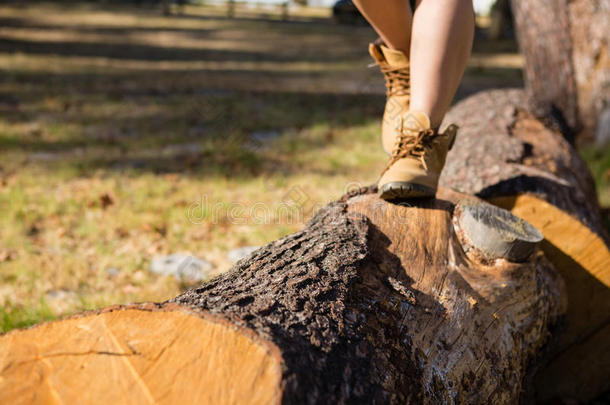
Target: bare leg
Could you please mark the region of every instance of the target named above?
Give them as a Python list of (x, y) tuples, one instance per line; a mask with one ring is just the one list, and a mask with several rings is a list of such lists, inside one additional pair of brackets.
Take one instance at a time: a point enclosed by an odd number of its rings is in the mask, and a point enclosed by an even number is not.
[(409, 56), (411, 34), (412, 14), (408, 0), (354, 0), (354, 3), (380, 36), (388, 47), (402, 51)]
[(474, 31), (474, 15), (472, 0), (418, 0), (413, 17), (408, 0), (354, 0), (355, 4), (390, 48), (401, 50), (411, 57), (411, 95), (410, 110), (423, 112), (430, 116), (433, 127), (438, 127), (450, 105), (463, 75), (472, 46)]
[(413, 17), (412, 40), (410, 52), (411, 68), (411, 110), (425, 112), (430, 116), (433, 127), (438, 127), (450, 105), (463, 75), (471, 51), (474, 32), (474, 15), (472, 0), (419, 0)]

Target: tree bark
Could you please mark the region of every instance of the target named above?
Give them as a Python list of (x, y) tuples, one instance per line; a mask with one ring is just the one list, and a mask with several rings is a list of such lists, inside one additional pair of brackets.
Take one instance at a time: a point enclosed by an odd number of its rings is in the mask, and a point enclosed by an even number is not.
[(610, 27), (608, 23), (610, 19), (610, 0), (574, 0), (569, 3), (570, 33), (574, 43), (572, 59), (578, 91), (577, 98), (580, 120), (583, 126), (583, 133), (590, 137), (594, 134), (597, 141), (607, 143), (610, 138), (610, 79)]
[(547, 118), (566, 134), (573, 136), (579, 133), (586, 137), (592, 137), (605, 110), (609, 108), (610, 90), (610, 28), (607, 22), (610, 18), (610, 0), (556, 0), (543, 2), (532, 0), (512, 0), (516, 31), (520, 49), (525, 58), (525, 78), (530, 108), (537, 116)]

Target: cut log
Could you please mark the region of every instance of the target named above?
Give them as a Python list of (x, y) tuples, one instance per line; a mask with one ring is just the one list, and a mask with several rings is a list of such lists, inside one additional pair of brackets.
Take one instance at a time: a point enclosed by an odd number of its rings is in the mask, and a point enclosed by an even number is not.
[[(588, 171), (570, 144), (521, 107), (526, 104), (524, 92), (507, 90), (474, 95), (454, 108), (447, 119), (463, 126), (449, 158), (437, 199), (393, 204), (378, 199), (372, 188), (359, 190), (322, 209), (302, 231), (269, 244), (238, 263), (227, 273), (166, 303), (111, 308), (8, 333), (0, 338), (0, 403), (110, 403), (119, 398), (122, 403), (494, 403), (510, 404), (529, 399), (546, 400), (559, 394), (584, 400), (607, 388), (609, 255), (606, 235), (601, 227), (593, 185)], [(473, 194), (505, 207), (536, 225), (545, 238), (537, 249), (535, 232), (503, 211), (492, 209)], [(472, 236), (483, 229), (512, 237), (494, 240), (491, 251), (487, 239)], [(512, 249), (525, 241), (532, 246), (514, 257)], [(464, 222), (464, 206), (478, 214)], [(504, 219), (501, 226), (489, 218)]]
[[(606, 386), (608, 315), (608, 250), (589, 173), (568, 142), (525, 111), (523, 91), (494, 91), (471, 97), (453, 109), (448, 119), (463, 126), (450, 156), (441, 183), (463, 192), (442, 188), (435, 200), (392, 204), (378, 199), (373, 189), (361, 189), (322, 209), (302, 231), (263, 247), (214, 280), (165, 303), (116, 307), (9, 333), (0, 338), (0, 403), (15, 403), (112, 403), (119, 397), (122, 403), (278, 403), (514, 403), (526, 399), (548, 399), (561, 393), (578, 399), (590, 398)], [(504, 212), (487, 207), (475, 194), (508, 208), (535, 224), (545, 237), (540, 249), (527, 249), (514, 258), (511, 247), (524, 241), (535, 246), (536, 233)], [(493, 256), (485, 238), (472, 238), (473, 232), (496, 232), (513, 236), (493, 244)], [(466, 206), (478, 213), (465, 222), (460, 219)], [(569, 381), (565, 370), (576, 370), (583, 376)], [(501, 226), (488, 219), (505, 218)], [(583, 368), (586, 360), (599, 368)], [(470, 111), (486, 111), (478, 116)]]
[(120, 397), (123, 403), (174, 403), (188, 398), (188, 403), (356, 403), (513, 403), (521, 397), (525, 376), (565, 309), (562, 283), (543, 254), (535, 253), (523, 264), (501, 259), (484, 263), (464, 253), (454, 227), (454, 202), (471, 197), (443, 190), (438, 199), (414, 205), (392, 205), (370, 193), (354, 194), (321, 210), (304, 230), (265, 246), (216, 279), (165, 304), (114, 308), (10, 333), (1, 338), (0, 372), (0, 402), (13, 403), (24, 397), (32, 401), (43, 398), (63, 404), (82, 397), (81, 403), (106, 403)]
[[(276, 350), (247, 330), (238, 328), (219, 318), (173, 305), (141, 305), (128, 307), (117, 307), (84, 314), (58, 322), (44, 324), (23, 332), (11, 333), (3, 337), (0, 347), (0, 362), (2, 369), (0, 404), (141, 404), (158, 403), (177, 404), (229, 404), (244, 403), (263, 404), (278, 403), (278, 389), (281, 373)], [(249, 367), (242, 367), (244, 359), (248, 359)]]
[[(442, 185), (484, 198), (530, 222), (543, 233), (545, 240), (540, 246), (566, 283), (568, 303), (566, 329), (558, 338), (557, 350), (548, 368), (539, 373), (537, 387), (539, 401), (547, 400), (555, 396), (570, 397), (587, 400), (610, 388), (610, 301), (610, 254), (607, 234), (602, 227), (594, 185), (588, 169), (573, 147), (558, 133), (549, 129), (522, 108), (526, 105), (526, 94), (520, 90), (498, 90), (478, 94), (456, 105), (445, 119), (461, 126), (456, 143), (449, 155), (441, 181)], [(583, 360), (583, 351), (595, 360), (596, 367), (590, 367)], [(485, 111), (477, 115), (471, 111)]]
[[(594, 190), (587, 169), (568, 143), (524, 110), (525, 94), (519, 91), (494, 91), (466, 99), (454, 109), (448, 119), (463, 126), (441, 182), (463, 192), (442, 188), (435, 200), (394, 204), (379, 200), (372, 189), (355, 192), (321, 210), (304, 230), (263, 247), (214, 280), (165, 303), (115, 307), (8, 333), (0, 338), (0, 403), (99, 403), (176, 403), (514, 403), (526, 399), (548, 399), (560, 393), (583, 400), (603, 389), (608, 345), (608, 257), (607, 240), (599, 221)], [(535, 224), (545, 236), (540, 248), (521, 250), (514, 263), (510, 247), (525, 241), (534, 247), (537, 234), (505, 213), (487, 207), (475, 194), (506, 207)], [(490, 257), (488, 240), (472, 237), (473, 232), (495, 232), (513, 235), (504, 241), (509, 248), (498, 249), (498, 238)], [(466, 206), (478, 213), (467, 221), (459, 220)], [(576, 370), (583, 376), (568, 382), (566, 370)], [(584, 361), (594, 362), (598, 369), (584, 369)], [(503, 225), (493, 224), (489, 217), (504, 218)], [(469, 111), (487, 111), (480, 117)]]

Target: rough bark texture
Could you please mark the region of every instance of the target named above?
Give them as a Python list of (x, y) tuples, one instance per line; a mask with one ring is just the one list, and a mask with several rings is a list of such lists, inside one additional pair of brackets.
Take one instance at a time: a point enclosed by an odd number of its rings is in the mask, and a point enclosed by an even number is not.
[(579, 132), (588, 137), (593, 135), (603, 111), (607, 109), (610, 92), (610, 27), (608, 23), (610, 16), (610, 0), (555, 0), (542, 2), (534, 0), (512, 0), (512, 4), (518, 41), (525, 60), (526, 90), (531, 111), (538, 116), (550, 119), (565, 133), (573, 135)]
[(551, 117), (564, 121), (572, 129), (578, 128), (579, 122), (577, 103), (577, 88), (572, 61), (572, 53), (573, 45), (570, 33), (570, 24), (568, 8), (569, 0), (554, 0), (541, 2), (534, 0), (512, 0), (516, 31), (521, 53), (524, 55), (526, 86), (530, 108), (536, 115)]
[(570, 34), (574, 44), (572, 58), (575, 77), (578, 90), (577, 98), (580, 120), (583, 126), (584, 133), (588, 135), (596, 133), (596, 137), (599, 142), (607, 143), (610, 139), (610, 123), (607, 117), (610, 113), (610, 0), (572, 0), (569, 4)]
[[(410, 348), (407, 335), (399, 331), (399, 311), (385, 312), (383, 306), (389, 299), (395, 304), (410, 305), (406, 299), (381, 282), (377, 282), (371, 295), (361, 295), (354, 289), (366, 268), (369, 253), (366, 236), (369, 228), (361, 216), (347, 216), (345, 203), (339, 203), (322, 210), (303, 231), (263, 247), (246, 260), (237, 264), (233, 270), (202, 287), (188, 292), (176, 298), (173, 302), (206, 310), (219, 315), (228, 317), (262, 335), (280, 348), (284, 364), (283, 403), (344, 403), (349, 399), (357, 398), (364, 402), (404, 402), (407, 398), (421, 393), (419, 377), (408, 355)], [(378, 294), (387, 297), (380, 301)]]

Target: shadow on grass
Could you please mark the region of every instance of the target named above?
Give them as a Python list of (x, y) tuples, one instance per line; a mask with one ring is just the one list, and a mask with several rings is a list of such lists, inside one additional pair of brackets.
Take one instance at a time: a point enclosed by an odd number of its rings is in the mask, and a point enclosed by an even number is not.
[(349, 52), (342, 50), (328, 54), (322, 54), (312, 51), (307, 52), (295, 47), (281, 53), (227, 50), (206, 49), (182, 47), (165, 47), (137, 44), (118, 44), (101, 42), (47, 41), (42, 42), (16, 39), (0, 39), (0, 53), (24, 53), (32, 55), (47, 55), (71, 57), (86, 57), (109, 58), (120, 60), (158, 61), (229, 61), (250, 62), (313, 62), (317, 63), (348, 62), (362, 55), (361, 51)]
[[(384, 95), (233, 90), (210, 87), (210, 75), (219, 74), (226, 77), (232, 72), (151, 72), (120, 74), (100, 73), (67, 74), (15, 73), (9, 80), (22, 90), (17, 94), (0, 94), (0, 99), (11, 100), (11, 114), (5, 114), (4, 121), (14, 126), (33, 126), (26, 134), (0, 133), (0, 147), (4, 152), (19, 151), (27, 154), (26, 164), (43, 166), (51, 170), (59, 165), (70, 165), (83, 175), (98, 169), (148, 171), (156, 173), (179, 172), (195, 176), (218, 175), (256, 176), (271, 172), (291, 172), (290, 156), (304, 151), (311, 152), (328, 146), (328, 136), (310, 136), (311, 128), (322, 127), (329, 131), (362, 125), (381, 116), (384, 102)], [(267, 72), (238, 72), (239, 80), (255, 80)], [(55, 107), (20, 108), (44, 103), (45, 99), (51, 100)], [(292, 74), (274, 72), (271, 78), (291, 80)], [(272, 146), (279, 142), (282, 146), (278, 151)], [(186, 74), (192, 76), (186, 81), (182, 80)]]
[[(159, 25), (158, 15), (148, 15), (137, 9), (119, 8), (117, 14), (135, 12), (147, 26), (131, 23), (107, 25), (90, 20), (62, 25), (40, 16), (28, 17), (3, 16), (0, 21), (8, 34), (0, 38), (0, 60), (7, 58), (19, 67), (4, 70), (0, 76), (0, 111), (6, 130), (0, 133), (0, 155), (21, 152), (21, 164), (41, 166), (49, 170), (69, 166), (84, 175), (97, 169), (160, 172), (179, 172), (197, 176), (216, 174), (252, 176), (273, 172), (287, 173), (295, 169), (292, 159), (302, 153), (311, 153), (329, 146), (336, 130), (360, 126), (380, 119), (384, 102), (382, 79), (378, 72), (364, 69), (369, 60), (366, 51), (367, 42), (374, 37), (370, 28), (338, 26), (317, 20), (306, 22), (279, 22), (260, 19), (229, 19), (217, 16), (186, 16), (175, 19), (176, 26)], [(483, 85), (493, 87), (515, 69), (497, 68), (491, 81)], [(217, 22), (196, 28), (178, 26), (181, 20), (188, 19)], [(461, 95), (470, 94), (482, 86), (462, 86)], [(172, 34), (162, 38), (139, 35), (160, 32)], [(198, 65), (207, 62), (226, 64), (215, 68)], [(61, 35), (40, 38), (41, 31)], [(210, 45), (216, 39), (229, 47)], [(180, 63), (195, 63), (189, 68), (181, 68)], [(228, 62), (233, 68), (222, 69)], [(317, 64), (311, 70), (307, 63)]]

